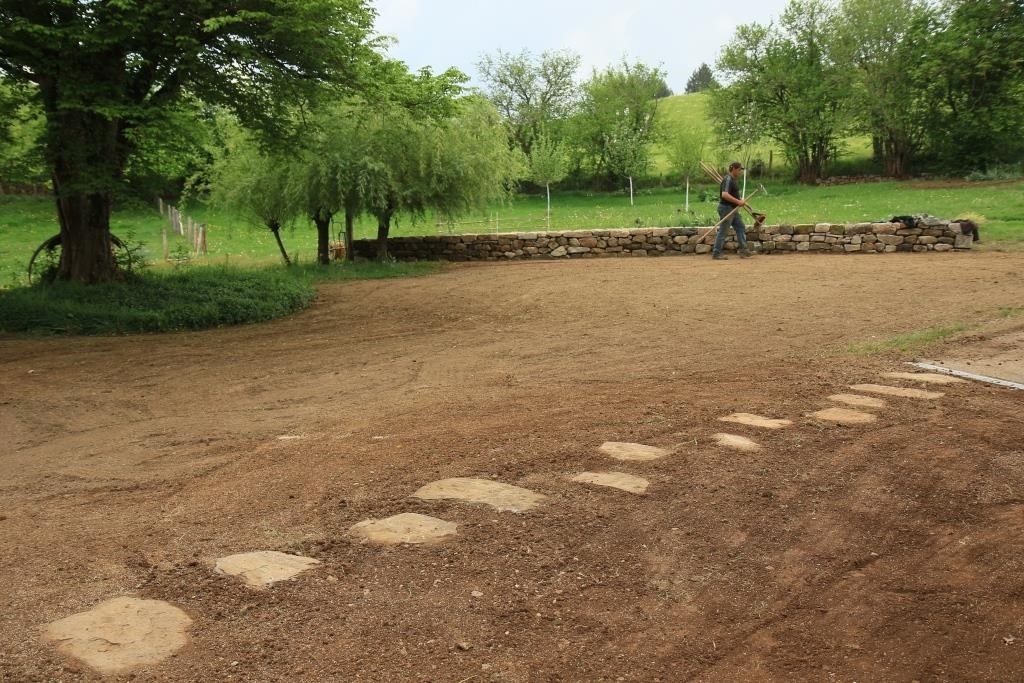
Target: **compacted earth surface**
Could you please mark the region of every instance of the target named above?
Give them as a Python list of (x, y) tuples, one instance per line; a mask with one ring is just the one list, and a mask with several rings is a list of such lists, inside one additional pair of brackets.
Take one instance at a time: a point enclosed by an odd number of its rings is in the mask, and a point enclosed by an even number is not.
[[(973, 346), (1004, 352), (1024, 328), (1024, 257), (1016, 253), (764, 257), (719, 262), (693, 257), (455, 266), (426, 278), (327, 284), (310, 310), (267, 324), (184, 334), (106, 338), (0, 338), (0, 681), (274, 681), (1024, 681), (1024, 391), (974, 381), (940, 384), (902, 376), (915, 358), (970, 358)], [(292, 561), (286, 580), (227, 571), (244, 553)], [(949, 325), (965, 329), (916, 352), (886, 351), (885, 340)], [(141, 615), (142, 626), (81, 627), (86, 612), (114, 624), (127, 611)], [(422, 538), (376, 524), (397, 514), (402, 524), (428, 523)], [(485, 502), (492, 489), (506, 498), (496, 507)]]

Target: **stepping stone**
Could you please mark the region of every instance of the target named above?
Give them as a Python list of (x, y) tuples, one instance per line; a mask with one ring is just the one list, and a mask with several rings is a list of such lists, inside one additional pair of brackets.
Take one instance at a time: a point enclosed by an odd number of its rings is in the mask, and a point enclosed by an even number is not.
[(762, 448), (759, 444), (745, 437), (737, 435), (724, 433), (717, 433), (712, 435), (712, 438), (720, 445), (748, 452), (757, 451)]
[(425, 515), (413, 513), (405, 513), (378, 520), (367, 520), (353, 525), (349, 530), (350, 534), (360, 537), (372, 543), (387, 544), (418, 544), (439, 542), (456, 534), (457, 524)]
[(869, 384), (852, 385), (850, 388), (856, 391), (901, 397), (925, 399), (938, 399), (945, 395), (940, 392), (932, 392), (916, 389), (897, 387), (885, 385)]
[(945, 385), (959, 383), (966, 383), (966, 380), (956, 377), (948, 375), (936, 373), (891, 372), (883, 374), (887, 378), (911, 380), (927, 383)]
[(51, 623), (45, 627), (43, 635), (46, 640), (54, 643), (59, 651), (77, 659), (104, 675), (120, 674), (135, 668), (157, 664), (188, 643), (187, 630), (193, 622), (185, 612), (167, 602), (126, 597), (119, 597), (98, 604), (94, 608)]
[(770, 429), (779, 429), (791, 425), (793, 421), (784, 419), (774, 419), (748, 413), (734, 413), (725, 417), (719, 418), (720, 421), (729, 422)]
[(451, 478), (430, 483), (422, 487), (412, 495), (425, 500), (453, 499), (465, 502), (487, 504), (500, 511), (522, 512), (534, 508), (547, 497), (527, 489), (491, 480), (470, 478)]
[(888, 404), (885, 400), (878, 398), (853, 394), (849, 394), (843, 393), (829, 396), (828, 400), (858, 407), (871, 408), (883, 408)]
[(834, 422), (842, 424), (861, 424), (873, 422), (877, 419), (874, 414), (843, 408), (828, 408), (812, 413), (811, 416), (820, 420)]
[(247, 553), (237, 554), (218, 559), (215, 566), (215, 571), (228, 575), (241, 577), (247, 586), (258, 589), (264, 589), (277, 582), (290, 579), (320, 563), (316, 559), (273, 551), (258, 551)]
[(619, 489), (628, 492), (636, 494), (644, 494), (650, 484), (646, 479), (619, 472), (584, 472), (573, 477), (571, 480), (579, 483), (592, 484)]
[(614, 442), (605, 442), (598, 448), (601, 452), (606, 454), (615, 459), (626, 461), (649, 461), (659, 459), (669, 455), (670, 451), (657, 447), (636, 443)]

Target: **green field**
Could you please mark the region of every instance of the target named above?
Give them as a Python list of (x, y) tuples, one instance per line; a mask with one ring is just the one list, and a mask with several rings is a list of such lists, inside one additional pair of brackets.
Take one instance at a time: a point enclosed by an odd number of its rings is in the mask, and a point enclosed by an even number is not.
[[(969, 216), (983, 219), (984, 249), (1018, 249), (1024, 247), (1024, 182), (887, 182), (805, 188), (791, 183), (768, 183), (767, 193), (751, 200), (756, 208), (768, 214), (770, 223), (854, 222), (886, 219), (894, 215), (924, 213), (951, 219)], [(709, 226), (715, 221), (715, 185), (703, 184), (691, 187), (689, 212), (685, 211), (684, 192), (663, 189), (639, 192), (632, 207), (626, 193), (553, 193), (550, 230), (644, 227)], [(0, 287), (24, 284), (26, 263), (37, 245), (58, 231), (52, 200), (37, 197), (0, 197)], [(269, 231), (230, 216), (197, 208), (191, 215), (208, 224), (208, 256), (192, 257), (191, 262), (243, 266), (279, 263), (277, 248)], [(512, 203), (450, 225), (430, 220), (399, 220), (392, 229), (392, 236), (432, 234), (534, 231), (547, 229), (544, 198), (524, 195)], [(161, 231), (166, 223), (154, 207), (132, 205), (116, 210), (111, 229), (120, 237), (142, 244), (142, 253), (156, 266), (171, 266), (163, 261)], [(313, 226), (301, 223), (281, 231), (287, 250), (301, 263), (311, 263), (315, 257), (316, 241)], [(171, 235), (168, 242), (171, 255), (183, 256), (187, 249), (184, 239)], [(357, 227), (357, 239), (375, 236), (374, 222), (363, 219)], [(700, 201), (702, 191), (710, 200)], [(748, 183), (748, 194), (755, 188)]]

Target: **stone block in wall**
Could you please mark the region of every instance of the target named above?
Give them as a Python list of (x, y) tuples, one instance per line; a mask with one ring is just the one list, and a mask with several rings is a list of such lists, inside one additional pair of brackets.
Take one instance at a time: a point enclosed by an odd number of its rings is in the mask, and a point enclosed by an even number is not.
[(599, 240), (595, 237), (584, 237), (579, 240), (579, 246), (589, 248), (593, 248), (598, 246)]
[(846, 226), (846, 235), (864, 235), (872, 232), (872, 223), (858, 223)]
[(830, 234), (837, 235), (847, 235), (847, 230), (845, 225), (833, 224), (829, 226), (828, 231)]
[(539, 237), (538, 233), (532, 232), (534, 233), (528, 232), (524, 233), (516, 233), (516, 239), (527, 241), (534, 241)]
[(905, 243), (896, 245), (896, 252), (912, 252), (914, 245)]
[(794, 242), (790, 242), (776, 243), (776, 250), (780, 251), (796, 251), (799, 244)]
[(917, 243), (925, 245), (933, 245), (937, 243), (939, 238), (935, 236), (924, 235), (917, 238)]
[(695, 245), (695, 254), (704, 254), (709, 253), (712, 249), (712, 245), (700, 243)]
[(774, 241), (778, 243), (785, 242), (790, 242), (793, 240), (793, 236), (790, 234), (779, 234), (774, 237)]
[(810, 242), (811, 238), (811, 234), (794, 234), (792, 237), (793, 242), (806, 243)]
[(832, 224), (824, 223), (818, 223), (817, 225), (816, 223), (812, 232), (817, 233), (828, 233)]
[(809, 251), (811, 243), (808, 241), (801, 241), (796, 243), (796, 251)]
[(672, 238), (673, 242), (678, 245), (682, 245), (688, 243), (689, 237), (684, 235), (680, 235)]
[(808, 224), (801, 224), (793, 226), (793, 235), (810, 235), (814, 230), (815, 226)]
[(939, 252), (943, 252), (952, 251), (954, 247), (949, 244), (942, 243), (934, 245), (934, 251)]
[(778, 234), (783, 235), (793, 235), (795, 229), (793, 225), (787, 224), (781, 224), (777, 226), (778, 230)]
[(904, 238), (900, 236), (885, 234), (878, 236), (878, 240), (886, 245), (898, 245), (903, 244)]
[(861, 245), (857, 244), (850, 243), (852, 244), (847, 244), (841, 246), (845, 252), (859, 252)]
[(928, 246), (924, 245), (916, 244), (914, 245), (913, 246), (913, 252), (925, 252), (929, 250)]
[(923, 235), (927, 236), (936, 237), (941, 237), (947, 231), (943, 228), (928, 228), (924, 230)]
[(904, 228), (896, 230), (896, 235), (907, 236), (920, 236), (923, 232), (923, 228)]
[(567, 253), (570, 255), (574, 255), (587, 253), (591, 251), (590, 247), (576, 246), (571, 246), (567, 248)]
[(951, 245), (955, 244), (955, 238), (949, 237), (941, 237), (937, 239), (937, 243), (943, 244), (947, 244)]
[(647, 256), (647, 251), (643, 249), (641, 249), (631, 250), (630, 255), (635, 256)]
[(944, 224), (942, 220), (934, 216), (930, 216), (926, 215), (917, 221), (917, 225), (920, 227), (933, 227)]
[(654, 228), (650, 230), (650, 235), (654, 237), (669, 237), (669, 228)]
[(878, 235), (890, 235), (895, 234), (898, 224), (883, 223), (872, 224), (872, 233)]
[(919, 237), (912, 235), (904, 237), (904, 244), (908, 244), (915, 245), (918, 243)]
[(630, 230), (624, 229), (609, 230), (609, 236), (612, 237), (622, 238), (623, 237), (628, 238), (630, 235)]
[(811, 242), (809, 245), (809, 251), (827, 251), (831, 249), (831, 245), (823, 242)]
[(826, 242), (826, 236), (822, 234), (813, 234), (809, 237), (811, 242)]
[(560, 245), (554, 249), (550, 252), (550, 256), (555, 257), (562, 257), (567, 255), (567, 247), (563, 245)]
[(973, 235), (969, 233), (967, 234), (963, 234), (955, 236), (954, 247), (957, 249), (968, 249), (972, 248), (973, 242)]

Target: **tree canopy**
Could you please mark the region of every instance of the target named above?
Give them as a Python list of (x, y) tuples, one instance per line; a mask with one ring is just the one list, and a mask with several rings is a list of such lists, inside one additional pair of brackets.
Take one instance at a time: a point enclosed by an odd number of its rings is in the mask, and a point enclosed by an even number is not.
[(187, 93), (209, 104), (226, 106), (242, 120), (276, 137), (287, 135), (288, 109), (322, 88), (352, 88), (363, 82), (369, 65), (377, 62), (372, 43), (373, 12), (366, 0), (238, 0), (229, 5), (211, 0), (180, 0), (172, 3), (137, 0), (5, 0), (0, 3), (0, 76), (33, 85), (46, 117), (45, 150), (55, 190), (63, 248), (57, 277), (87, 282), (113, 279), (117, 269), (110, 250), (109, 220), (113, 196), (123, 178), (127, 160), (138, 144), (131, 131), (158, 121)]
[(685, 86), (685, 93), (689, 94), (692, 93), (702, 92), (713, 87), (717, 87), (718, 83), (713, 74), (709, 66), (705, 63), (701, 63), (701, 65), (692, 73)]

